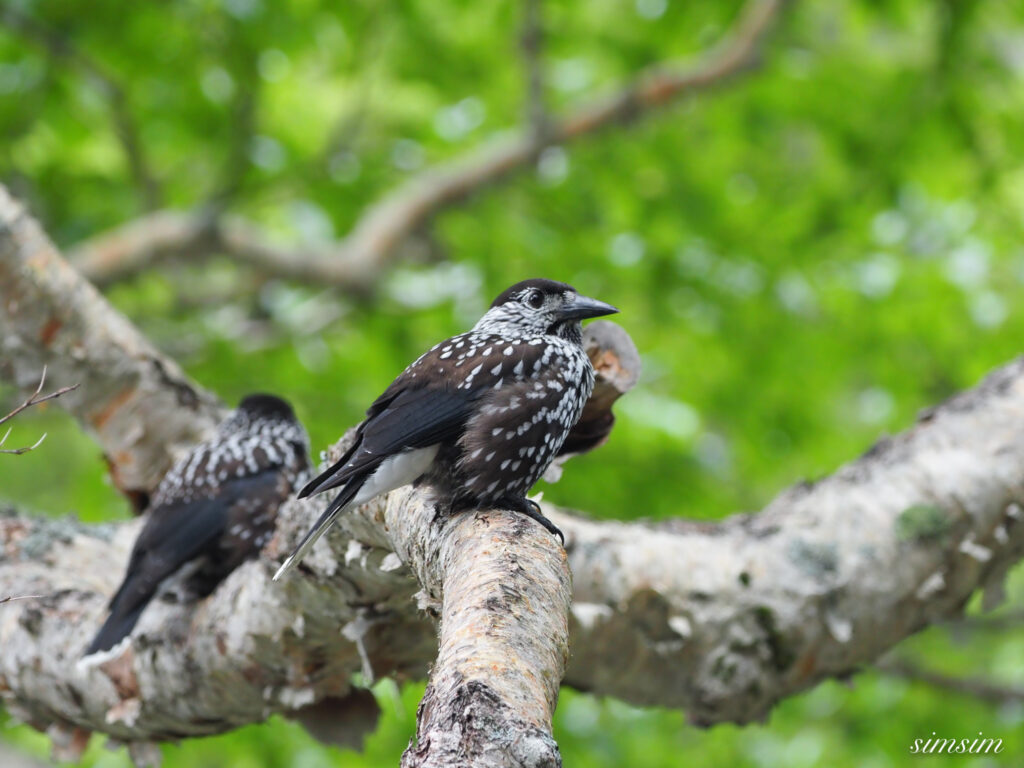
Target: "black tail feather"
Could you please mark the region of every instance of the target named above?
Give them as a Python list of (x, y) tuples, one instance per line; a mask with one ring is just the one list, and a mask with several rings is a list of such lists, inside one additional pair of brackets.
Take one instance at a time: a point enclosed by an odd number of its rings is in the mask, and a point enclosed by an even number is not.
[(340, 472), (345, 459), (344, 458), (321, 473), (309, 482), (301, 489), (297, 495), (300, 499), (308, 497), (342, 485), (350, 480), (352, 476), (347, 476)]
[(110, 650), (130, 634), (148, 603), (144, 602), (126, 613), (114, 609), (90, 644), (84, 655), (87, 656), (99, 652)]
[(348, 483), (328, 505), (326, 509), (306, 535), (296, 549), (286, 560), (278, 570), (274, 576), (275, 581), (297, 564), (315, 543), (330, 527), (341, 512), (355, 497), (365, 482), (369, 472), (350, 479)]

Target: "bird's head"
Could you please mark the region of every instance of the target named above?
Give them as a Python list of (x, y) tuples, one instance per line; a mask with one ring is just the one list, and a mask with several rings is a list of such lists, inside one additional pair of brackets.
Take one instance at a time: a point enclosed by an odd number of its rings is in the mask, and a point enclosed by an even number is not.
[(241, 400), (238, 406), (220, 426), (219, 431), (223, 434), (238, 432), (258, 432), (269, 426), (278, 425), (297, 428), (297, 433), (305, 434), (303, 429), (290, 404), (285, 400), (273, 395), (261, 393), (254, 393), (246, 396)]
[(287, 401), (277, 396), (263, 393), (254, 393), (246, 396), (239, 403), (238, 410), (244, 412), (252, 419), (263, 418), (269, 418), (283, 420), (296, 420), (293, 409)]
[(581, 295), (570, 285), (547, 279), (530, 279), (518, 283), (508, 288), (496, 298), (487, 312), (475, 326), (473, 330), (517, 337), (524, 336), (555, 335), (579, 343), (581, 338), (580, 322), (584, 319), (614, 314), (619, 311), (610, 304)]

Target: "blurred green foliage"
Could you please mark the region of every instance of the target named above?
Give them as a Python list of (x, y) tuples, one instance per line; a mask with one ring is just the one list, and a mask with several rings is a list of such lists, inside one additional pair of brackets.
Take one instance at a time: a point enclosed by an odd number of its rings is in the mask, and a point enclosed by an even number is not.
[[(387, 382), (423, 348), (469, 325), (498, 290), (525, 276), (553, 276), (618, 305), (646, 363), (641, 385), (618, 406), (619, 422), (606, 448), (574, 461), (546, 497), (601, 517), (716, 517), (760, 507), (790, 482), (826, 473), (1020, 351), (1024, 328), (1024, 171), (1024, 15), (1013, 4), (970, 0), (832, 0), (795, 5), (767, 47), (760, 71), (570, 146), (548, 150), (537, 165), (437, 217), (424, 241), (430, 263), (403, 263), (388, 273), (372, 301), (356, 300), (322, 286), (287, 284), (223, 260), (156, 268), (109, 289), (108, 297), (198, 380), (232, 402), (253, 388), (277, 392), (293, 400), (319, 447), (337, 438)], [(521, 5), (504, 2), (193, 0), (153, 3), (2, 0), (0, 38), (0, 176), (65, 247), (138, 216), (150, 205), (192, 208), (218, 195), (285, 241), (318, 242), (346, 234), (366, 204), (429, 164), (459, 155), (522, 120), (526, 82), (518, 40)], [(908, 754), (915, 738), (985, 735), (1004, 738), (1005, 752), (970, 765), (1020, 765), (1024, 757), (1024, 705), (997, 706), (866, 671), (845, 685), (834, 680), (780, 704), (766, 725), (695, 730), (676, 712), (643, 710), (565, 690), (554, 725), (567, 766), (940, 766), (955, 760)], [(653, 0), (568, 0), (543, 7), (548, 26), (544, 59), (550, 108), (562, 112), (613, 88), (644, 66), (699, 53), (728, 29), (739, 4)], [(107, 483), (98, 450), (58, 408), (42, 408), (16, 421), (12, 444), (51, 434), (39, 451), (0, 461), (0, 496), (27, 510), (99, 520), (128, 514)], [(166, 766), (393, 766), (411, 734), (421, 685), (398, 691), (387, 681), (377, 687), (385, 717), (362, 754), (323, 748), (285, 719), (164, 749)], [(929, 629), (900, 649), (924, 667), (1024, 685), (1024, 634), (1019, 627), (997, 631)], [(2, 737), (44, 755), (46, 738), (13, 725)], [(127, 766), (124, 752), (105, 752), (96, 739), (86, 765)], [(128, 131), (143, 149), (134, 171), (119, 137)], [(1010, 581), (1010, 604), (1024, 602), (1024, 575), (1019, 568)]]

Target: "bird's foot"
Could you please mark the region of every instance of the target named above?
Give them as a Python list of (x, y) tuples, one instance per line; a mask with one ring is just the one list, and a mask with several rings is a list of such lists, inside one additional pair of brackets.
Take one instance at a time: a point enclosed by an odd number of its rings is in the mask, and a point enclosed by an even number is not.
[(438, 502), (434, 504), (434, 512), (433, 523), (436, 523), (443, 518), (451, 515), (451, 504)]
[(558, 536), (564, 548), (565, 542), (565, 537), (561, 530), (556, 526), (542, 513), (541, 508), (536, 502), (525, 497), (511, 498), (504, 499), (495, 506), (521, 513), (541, 524), (546, 529), (551, 533)]
[(463, 496), (455, 496), (449, 499), (435, 503), (434, 507), (435, 511), (435, 522), (443, 517), (453, 517), (459, 513), (465, 511), (480, 507), (474, 501)]

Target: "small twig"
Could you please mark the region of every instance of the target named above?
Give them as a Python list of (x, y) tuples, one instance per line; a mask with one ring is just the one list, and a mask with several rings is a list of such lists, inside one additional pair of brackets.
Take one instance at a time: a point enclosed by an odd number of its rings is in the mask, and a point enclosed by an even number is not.
[(520, 44), (522, 49), (527, 83), (526, 118), (529, 129), (538, 145), (542, 145), (550, 134), (551, 122), (546, 107), (543, 62), (543, 50), (544, 34), (540, 0), (525, 0), (523, 7), (523, 24)]
[[(35, 451), (43, 442), (46, 438), (46, 432), (43, 432), (43, 436), (30, 445), (24, 445), (18, 449), (0, 449), (0, 454), (6, 454), (9, 456), (19, 456), (23, 454), (27, 454), (31, 451)], [(6, 433), (0, 441), (0, 445), (7, 441), (7, 437), (10, 433), (9, 428)]]
[(953, 631), (966, 630), (1000, 631), (1024, 628), (1024, 610), (1016, 610), (993, 616), (970, 615), (943, 623)]
[(45, 383), (47, 368), (45, 365), (42, 371), (39, 384), (33, 394), (24, 402), (6, 415), (0, 418), (1, 425), (29, 407), (57, 398), (70, 391), (77, 389), (79, 385), (77, 384), (61, 388), (47, 395), (40, 396)]
[(366, 25), (360, 40), (355, 59), (366, 63), (359, 71), (351, 106), (341, 112), (328, 132), (323, 148), (314, 156), (315, 164), (313, 170), (328, 168), (333, 157), (344, 151), (354, 151), (357, 140), (368, 122), (371, 114), (371, 101), (378, 79), (375, 72), (383, 58), (380, 54), (384, 47), (386, 35), (380, 34), (383, 4), (372, 3), (369, 8)]
[(31, 599), (36, 599), (44, 597), (44, 595), (20, 595), (18, 596), (8, 596), (0, 599), (0, 605), (10, 602)]
[[(0, 419), (0, 426), (28, 408), (58, 397), (77, 388), (78, 384), (61, 388), (47, 395), (41, 395), (45, 383), (47, 369), (44, 365), (39, 384), (33, 394), (21, 404)], [(38, 447), (46, 437), (46, 432), (32, 445), (14, 449), (1, 449), (12, 431), (9, 427), (7, 431), (0, 441), (0, 454), (19, 455), (26, 453)]]
[(957, 677), (926, 669), (905, 660), (892, 660), (879, 663), (876, 667), (885, 674), (909, 680), (922, 682), (937, 688), (972, 696), (986, 702), (999, 705), (1010, 703), (1024, 703), (1024, 686), (1000, 685), (982, 678), (966, 677)]
[(245, 66), (237, 73), (239, 82), (231, 109), (231, 128), (228, 153), (220, 177), (206, 205), (211, 228), (215, 228), (221, 215), (238, 195), (246, 179), (246, 174), (250, 166), (249, 151), (255, 131), (260, 100), (262, 80), (254, 70), (252, 52), (243, 51)]

